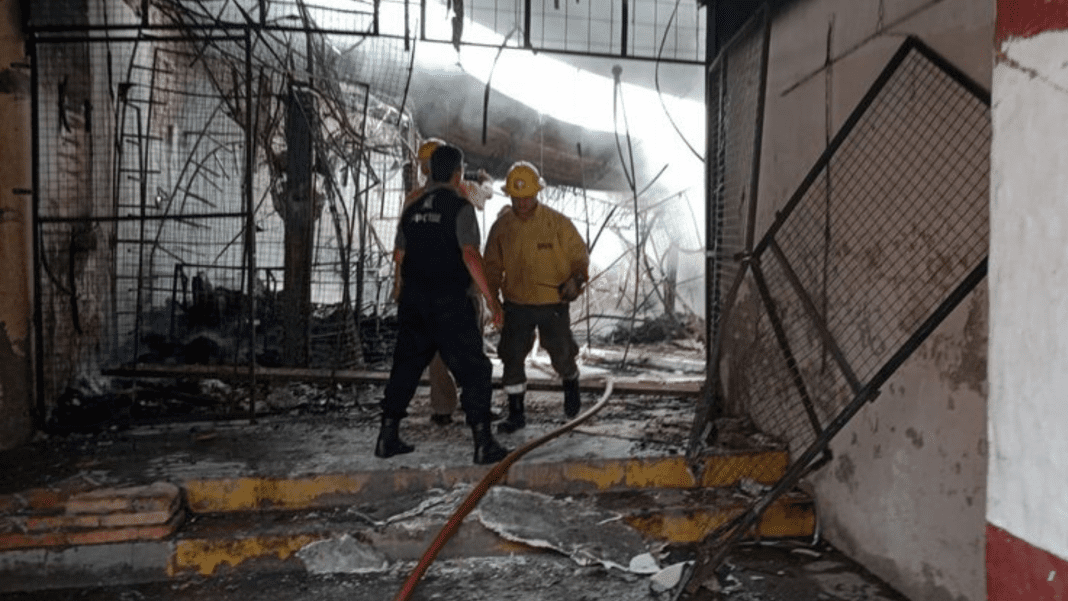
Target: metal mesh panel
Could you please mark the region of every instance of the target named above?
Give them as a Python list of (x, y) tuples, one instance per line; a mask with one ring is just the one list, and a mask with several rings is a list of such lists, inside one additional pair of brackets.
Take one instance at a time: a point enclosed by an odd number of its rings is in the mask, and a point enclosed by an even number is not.
[[(353, 75), (353, 64), (322, 46), (323, 36), (309, 33), (311, 53), (293, 50), (287, 33), (250, 34), (255, 43), (246, 54), (246, 37), (211, 34), (196, 11), (169, 16), (188, 26), (145, 35), (117, 33), (76, 42), (44, 35), (35, 42), (38, 235), (37, 272), (41, 287), (41, 395), (45, 409), (77, 378), (88, 377), (109, 366), (214, 364), (250, 365), (253, 343), (259, 364), (343, 369), (361, 366), (360, 314), (376, 318), (392, 287), (392, 234), (403, 192), (403, 170), (413, 141), (409, 124)], [(295, 212), (309, 213), (297, 263), (288, 253)], [(307, 282), (289, 289), (308, 291), (298, 308), (286, 296), (286, 276), (301, 273)], [(380, 71), (406, 78), (407, 63), (386, 63)], [(362, 37), (354, 35), (332, 47), (357, 47)], [(295, 93), (306, 99), (308, 110), (293, 112)], [(308, 123), (299, 133), (286, 126), (296, 119)], [(294, 151), (294, 136), (305, 136), (304, 151)], [(252, 174), (245, 167), (250, 146), (254, 148)], [(305, 65), (302, 74), (286, 70), (286, 63)], [(252, 305), (256, 305), (256, 332), (250, 327)], [(382, 57), (362, 55), (361, 60), (376, 62)], [(255, 101), (249, 112), (248, 85)]]
[[(60, 392), (71, 376), (114, 362), (133, 362), (145, 354), (170, 356), (174, 340), (192, 320), (218, 320), (243, 308), (235, 304), (247, 282), (243, 272), (244, 242), (243, 195), (245, 135), (236, 110), (244, 101), (239, 89), (230, 90), (235, 95), (224, 99), (201, 71), (209, 61), (184, 44), (160, 41), (152, 45), (114, 38), (105, 43), (48, 42), (36, 48), (39, 81), (60, 82), (54, 97), (41, 85), (37, 97), (39, 263), (43, 317), (46, 394), (51, 397)], [(229, 352), (231, 362), (237, 352), (236, 344), (224, 349), (214, 340), (204, 342), (199, 360), (219, 360)], [(177, 313), (183, 299), (200, 298), (210, 290), (217, 306)], [(214, 40), (218, 44), (240, 44), (226, 38)]]
[(79, 3), (73, 3), (62, 0), (36, 0), (23, 5), (28, 7), (27, 22), (33, 27), (62, 27), (77, 28), (89, 26), (104, 26), (108, 27), (137, 26), (142, 22), (142, 0), (128, 0), (124, 2), (103, 2), (98, 0)]
[(764, 314), (756, 325), (754, 340), (754, 352), (749, 356), (751, 360), (747, 375), (748, 395), (744, 402), (748, 416), (762, 433), (791, 448), (796, 448), (809, 442), (814, 438), (809, 431), (795, 427), (806, 419), (802, 401), (798, 389), (789, 377), (781, 377), (790, 373), (788, 361), (781, 352), (765, 352), (776, 348), (776, 336), (769, 316)]
[[(917, 50), (909, 54), (824, 168), (819, 185), (805, 192), (775, 238), (784, 257), (798, 274), (814, 304), (824, 307), (822, 318), (860, 381), (867, 382), (931, 312), (985, 255), (988, 243), (988, 164), (985, 153), (990, 137), (987, 106)], [(785, 295), (776, 297), (800, 317), (800, 303)], [(848, 394), (837, 398), (830, 408), (838, 409), (850, 399)], [(821, 339), (810, 330), (810, 339)]]
[[(464, 43), (501, 44), (501, 37), (516, 28), (516, 33), (507, 41), (510, 47), (528, 46), (533, 49), (581, 54), (669, 60), (696, 63), (703, 62), (705, 51), (704, 19), (695, 0), (657, 0), (637, 2), (630, 0), (590, 0), (578, 3), (561, 0), (532, 0), (528, 3), (524, 0), (467, 0), (461, 4), (464, 25), (461, 34)], [(426, 34), (428, 39), (439, 41), (453, 41), (456, 36), (452, 19), (457, 14), (441, 0), (426, 0)]]
[(460, 2), (441, 0), (333, 0), (329, 2), (303, 2), (296, 0), (131, 0), (126, 3), (89, 2), (87, 7), (72, 9), (58, 2), (34, 2), (30, 20), (35, 27), (172, 26), (176, 14), (187, 20), (181, 24), (217, 27), (251, 25), (276, 35), (298, 35), (302, 30), (343, 34), (362, 33), (371, 36), (358, 42), (371, 46), (399, 42), (407, 51), (416, 39), (458, 44), (498, 46), (511, 31), (507, 46), (580, 55), (652, 59), (693, 64), (704, 63), (706, 35), (701, 3), (696, 0), (590, 0), (578, 3), (561, 0), (467, 0)]
[(743, 514), (702, 541), (702, 554), (685, 589), (691, 595), (772, 501), (818, 465), (816, 458), (861, 406), (873, 398), (889, 377), (984, 277), (989, 236), (988, 196), (990, 127), (988, 94), (912, 37), (901, 48), (755, 249), (741, 293), (725, 327), (724, 363), (727, 395), (736, 395), (726, 406), (742, 412), (759, 430), (788, 444), (792, 462), (784, 476)]
[(714, 258), (709, 270), (710, 338), (714, 340), (723, 308), (723, 301), (739, 272), (738, 256), (751, 248), (750, 215), (754, 197), (755, 151), (757, 147), (762, 104), (760, 100), (765, 86), (763, 66), (766, 60), (766, 9), (757, 13), (732, 39), (710, 67), (708, 80), (709, 130), (710, 223), (708, 241)]

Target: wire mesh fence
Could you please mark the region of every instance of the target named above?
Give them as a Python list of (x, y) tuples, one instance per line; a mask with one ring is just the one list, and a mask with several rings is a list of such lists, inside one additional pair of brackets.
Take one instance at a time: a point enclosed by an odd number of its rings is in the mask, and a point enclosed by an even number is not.
[(734, 521), (708, 537), (686, 590), (691, 595), (711, 574), (730, 545), (738, 541), (772, 501), (810, 470), (829, 442), (863, 404), (873, 399), (888, 378), (984, 276), (989, 238), (988, 195), (989, 95), (919, 41), (911, 37), (905, 42), (739, 270), (740, 290), (723, 325), (722, 362), (716, 372), (726, 396), (721, 401), (724, 412), (742, 417), (790, 451), (791, 464), (784, 476)]
[[(709, 366), (717, 364), (720, 346), (714, 342), (720, 338), (726, 300), (734, 295), (732, 288), (739, 279), (739, 258), (751, 252), (753, 245), (753, 212), (756, 198), (763, 117), (763, 102), (766, 86), (770, 18), (768, 6), (764, 4), (725, 45), (709, 67), (707, 81), (708, 126), (706, 183), (709, 189), (705, 236), (707, 284), (705, 293), (706, 339), (712, 342), (707, 346)], [(711, 420), (714, 398), (723, 397), (722, 391), (708, 390), (698, 409), (689, 443), (689, 454), (694, 453)]]
[[(36, 88), (35, 129), (37, 144), (37, 253), (42, 327), (42, 386), (60, 387), (71, 372), (91, 372), (107, 362), (169, 357), (180, 351), (174, 341), (207, 327), (239, 329), (251, 322), (241, 301), (249, 284), (247, 272), (246, 134), (238, 114), (248, 97), (236, 88), (225, 98), (205, 74), (212, 60), (180, 40), (158, 40), (149, 45), (132, 38), (114, 37), (105, 43), (51, 40), (34, 48), (38, 80), (64, 82), (54, 94), (45, 85)], [(222, 345), (214, 338), (202, 338), (182, 352), (198, 351), (203, 361), (239, 358), (238, 344)], [(213, 44), (242, 46), (241, 38), (222, 36), (210, 39)], [(245, 339), (234, 331), (221, 331), (218, 338)], [(42, 391), (45, 398), (54, 398), (63, 391), (53, 388)]]
[(349, 42), (389, 53), (398, 45), (406, 52), (420, 40), (456, 45), (521, 48), (574, 55), (631, 58), (693, 64), (705, 63), (706, 19), (702, 12), (704, 3), (697, 0), (589, 0), (581, 2), (550, 0), (326, 0), (311, 3), (298, 0), (133, 0), (119, 5), (101, 0), (88, 3), (83, 11), (40, 7), (32, 12), (29, 23), (36, 28), (148, 28), (173, 25), (177, 16), (181, 25), (216, 26), (243, 24), (259, 28), (263, 37), (276, 40), (310, 30), (337, 35), (365, 34)]
[[(638, 2), (627, 0), (591, 0), (578, 3), (559, 0), (469, 0), (460, 3), (425, 0), (426, 38), (434, 40), (498, 45), (504, 42), (510, 46), (583, 55), (628, 57), (702, 63), (705, 54), (704, 19), (695, 0), (658, 0)], [(506, 32), (515, 31), (506, 41), (499, 32)]]
[[(152, 3), (153, 16), (172, 24), (169, 30), (156, 21), (151, 34), (127, 29), (39, 31), (33, 39), (34, 58), (36, 271), (39, 293), (38, 418), (43, 419), (79, 379), (91, 379), (105, 367), (151, 364), (247, 366), (251, 378), (256, 366), (350, 369), (363, 365), (360, 318), (388, 299), (390, 233), (375, 229), (396, 218), (405, 185), (403, 169), (416, 135), (409, 121), (352, 75), (356, 70), (333, 50), (360, 45), (362, 34), (329, 46), (314, 32), (261, 31), (251, 27), (213, 27), (214, 18), (235, 6), (219, 2), (213, 14), (204, 3)], [(381, 60), (381, 72), (403, 82), (410, 64)], [(135, 15), (106, 14), (104, 22), (136, 22)]]
[[(416, 184), (410, 164), (419, 135), (405, 104), (415, 42), (429, 3), (348, 1), (331, 3), (155, 0), (137, 3), (95, 3), (75, 18), (35, 8), (30, 17), (33, 32), (37, 213), (36, 276), (39, 282), (39, 417), (44, 417), (79, 378), (146, 373), (139, 367), (171, 366), (163, 375), (247, 377), (251, 384), (262, 367), (343, 370), (387, 366), (396, 325), (391, 306), (393, 238), (403, 193)], [(699, 237), (673, 235), (661, 226), (665, 215), (693, 208), (684, 196), (632, 200), (559, 186), (546, 189), (545, 203), (566, 210), (593, 209), (578, 222), (624, 250), (590, 287), (603, 301), (583, 304), (574, 317), (589, 339), (624, 330), (627, 344), (644, 323), (654, 326), (677, 305), (688, 314), (699, 313), (686, 300), (700, 297), (700, 276), (671, 269), (675, 254), (700, 252)], [(633, 25), (651, 21), (662, 32), (678, 27), (680, 18), (632, 14)], [(678, 9), (678, 3), (663, 3), (654, 10)]]

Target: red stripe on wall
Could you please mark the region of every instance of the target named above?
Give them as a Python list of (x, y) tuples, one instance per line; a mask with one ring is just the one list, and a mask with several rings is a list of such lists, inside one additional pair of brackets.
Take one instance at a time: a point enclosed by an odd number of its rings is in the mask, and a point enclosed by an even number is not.
[(1068, 0), (997, 0), (996, 41), (998, 47), (1008, 37), (1029, 37), (1048, 30), (1068, 29)]
[(986, 541), (987, 601), (1068, 601), (1068, 561), (1037, 548), (997, 527), (987, 524)]

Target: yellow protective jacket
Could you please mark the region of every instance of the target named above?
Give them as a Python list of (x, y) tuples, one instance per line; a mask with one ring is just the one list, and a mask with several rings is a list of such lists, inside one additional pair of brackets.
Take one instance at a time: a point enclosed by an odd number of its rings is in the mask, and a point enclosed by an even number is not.
[(573, 274), (578, 274), (584, 282), (588, 280), (589, 259), (585, 243), (570, 220), (560, 213), (539, 203), (531, 217), (525, 221), (518, 218), (509, 207), (505, 208), (491, 228), (484, 253), (485, 271), (491, 294), (496, 295), (500, 291), (504, 300), (522, 304), (540, 305), (562, 303), (557, 287)]

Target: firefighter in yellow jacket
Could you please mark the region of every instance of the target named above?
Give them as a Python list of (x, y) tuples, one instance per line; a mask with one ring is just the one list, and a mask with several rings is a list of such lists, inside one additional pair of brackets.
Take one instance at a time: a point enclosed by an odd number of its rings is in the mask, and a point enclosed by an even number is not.
[(540, 203), (537, 194), (546, 186), (537, 169), (530, 162), (520, 161), (510, 167), (503, 190), (511, 199), (511, 205), (503, 210), (490, 230), (485, 251), (485, 271), (491, 295), (503, 296), (504, 322), (497, 351), (503, 364), (502, 384), (508, 397), (509, 417), (498, 425), (498, 432), (511, 433), (525, 426), (524, 399), (526, 386), (525, 359), (533, 347), (535, 327), (542, 347), (548, 352), (554, 369), (563, 381), (565, 417), (576, 417), (581, 406), (579, 391), (578, 347), (570, 328), (569, 303), (578, 297), (588, 279), (589, 256), (586, 245), (572, 222), (564, 215)]
[[(431, 419), (435, 424), (444, 426), (453, 422), (452, 415), (458, 405), (458, 391), (453, 377), (450, 373), (439, 355), (435, 355), (428, 368), (428, 377), (430, 385), (430, 397)], [(460, 195), (467, 200), (478, 210), (483, 210), (486, 202), (493, 196), (490, 176), (480, 169), (478, 181), (461, 179), (458, 188)], [(430, 157), (437, 148), (446, 143), (438, 138), (429, 138), (418, 148), (417, 158), (423, 181), (429, 180), (429, 169)], [(406, 195), (402, 209), (402, 213), (410, 204), (423, 195), (427, 187), (425, 183), (416, 186)], [(394, 299), (398, 298), (401, 285), (399, 267), (395, 279)], [(478, 291), (472, 291), (476, 307), (481, 309), (481, 301), (477, 299)]]

